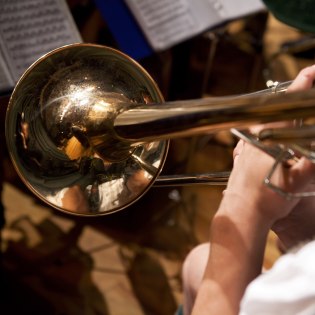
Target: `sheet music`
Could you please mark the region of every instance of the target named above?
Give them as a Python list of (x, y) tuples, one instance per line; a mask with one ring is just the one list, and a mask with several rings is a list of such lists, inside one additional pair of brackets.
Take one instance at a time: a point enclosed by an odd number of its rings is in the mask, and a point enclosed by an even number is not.
[(191, 28), (196, 26), (196, 22), (190, 12), (187, 2), (184, 0), (180, 0), (172, 2), (165, 0), (156, 1), (154, 0), (135, 0), (135, 1), (143, 15), (144, 22), (148, 28), (149, 36), (153, 37), (155, 41), (163, 43), (169, 40), (176, 41), (180, 41)]
[(75, 42), (83, 42), (74, 22), (68, 7), (64, 0), (0, 0), (0, 49), (4, 59), (2, 63), (5, 62), (15, 83), (27, 68), (40, 57), (46, 53), (58, 47)]
[(207, 0), (210, 2), (222, 19), (231, 19), (239, 17), (241, 17), (248, 14), (253, 13), (264, 8), (264, 6), (260, 1), (252, 0), (237, 0), (239, 1), (233, 0)]
[(0, 51), (0, 92), (9, 90), (14, 84), (14, 81), (6, 64), (3, 56)]
[(235, 18), (239, 17), (265, 9), (265, 7), (261, 0), (158, 0), (125, 0), (125, 2), (138, 22), (141, 28), (152, 47), (156, 51), (160, 51), (168, 48), (182, 41), (201, 33), (202, 32)]

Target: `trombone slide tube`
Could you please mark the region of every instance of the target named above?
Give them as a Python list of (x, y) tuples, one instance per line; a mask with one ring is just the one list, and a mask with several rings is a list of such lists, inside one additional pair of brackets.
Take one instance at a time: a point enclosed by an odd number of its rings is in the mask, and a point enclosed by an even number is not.
[(187, 136), (224, 130), (231, 128), (235, 128), (264, 123), (289, 120), (300, 118), (308, 118), (315, 115), (315, 90), (313, 89), (308, 91), (267, 95), (254, 95), (234, 98), (228, 97), (220, 97), (181, 101), (167, 102), (159, 104), (138, 104), (127, 107), (122, 113), (118, 114), (114, 121), (114, 129), (118, 137), (136, 144), (165, 139)]

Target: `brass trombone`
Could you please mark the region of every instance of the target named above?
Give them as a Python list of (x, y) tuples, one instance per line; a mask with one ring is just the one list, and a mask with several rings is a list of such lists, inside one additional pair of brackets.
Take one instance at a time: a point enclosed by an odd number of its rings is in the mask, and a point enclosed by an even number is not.
[(56, 49), (37, 60), (23, 75), (18, 82), (9, 101), (6, 118), (6, 139), (10, 156), (19, 175), (29, 189), (36, 195), (51, 206), (64, 212), (87, 216), (113, 213), (129, 206), (149, 190), (152, 185), (226, 184), (230, 172), (201, 174), (160, 176), (168, 151), (169, 139), (215, 132), (230, 129), (235, 135), (251, 142), (276, 158), (283, 150), (283, 146), (314, 159), (309, 143), (314, 137), (314, 129), (312, 124), (292, 129), (266, 130), (254, 137), (242, 129), (253, 124), (298, 119), (306, 120), (315, 115), (315, 90), (289, 94), (283, 94), (290, 82), (277, 85), (263, 91), (241, 96), (207, 98), (184, 101), (165, 102), (155, 82), (139, 64), (124, 54), (111, 48), (89, 44), (73, 44)]

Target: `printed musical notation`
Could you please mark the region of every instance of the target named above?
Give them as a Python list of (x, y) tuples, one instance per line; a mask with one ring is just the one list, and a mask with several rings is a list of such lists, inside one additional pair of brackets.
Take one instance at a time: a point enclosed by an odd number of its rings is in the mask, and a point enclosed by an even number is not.
[(12, 89), (14, 85), (23, 73), (33, 62), (46, 53), (58, 47), (75, 42), (82, 42), (81, 38), (65, 0), (0, 0), (0, 90), (8, 90)]
[(162, 0), (125, 0), (125, 2), (134, 16), (152, 48), (156, 51), (160, 51), (168, 48), (178, 43), (228, 21), (240, 17), (265, 9), (264, 3), (260, 0)]

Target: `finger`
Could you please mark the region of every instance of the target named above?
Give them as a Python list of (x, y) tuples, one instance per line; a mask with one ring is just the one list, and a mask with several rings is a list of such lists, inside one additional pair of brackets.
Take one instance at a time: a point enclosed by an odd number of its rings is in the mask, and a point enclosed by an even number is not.
[(281, 121), (283, 122), (275, 122), (263, 124), (255, 125), (250, 127), (249, 129), (251, 133), (255, 135), (259, 135), (260, 132), (265, 129), (272, 128), (279, 128), (288, 127), (292, 125), (293, 125), (293, 121), (291, 122), (285, 121)]
[(244, 146), (244, 142), (243, 140), (239, 140), (236, 146), (233, 151), (233, 162), (235, 166), (235, 162), (236, 163), (239, 156), (243, 150)]
[(239, 140), (233, 151), (233, 159), (242, 152), (242, 151), (244, 147), (244, 140)]
[(312, 88), (315, 77), (315, 64), (311, 66), (307, 67), (300, 71), (299, 73), (291, 85), (288, 87), (287, 92), (292, 92), (306, 90)]
[(298, 162), (293, 165), (290, 170), (292, 177), (294, 181), (294, 186), (297, 187), (301, 188), (301, 190), (307, 186), (308, 186), (311, 180), (314, 179), (315, 175), (315, 164), (311, 161), (305, 157), (301, 157)]
[[(301, 70), (290, 86), (288, 87), (287, 92), (295, 92), (305, 90), (312, 88), (314, 83), (315, 77), (315, 65), (312, 65)], [(278, 123), (275, 123), (261, 124), (249, 127), (250, 132), (257, 135), (261, 131), (264, 129), (269, 128), (277, 128), (289, 126), (288, 122), (282, 122)]]

